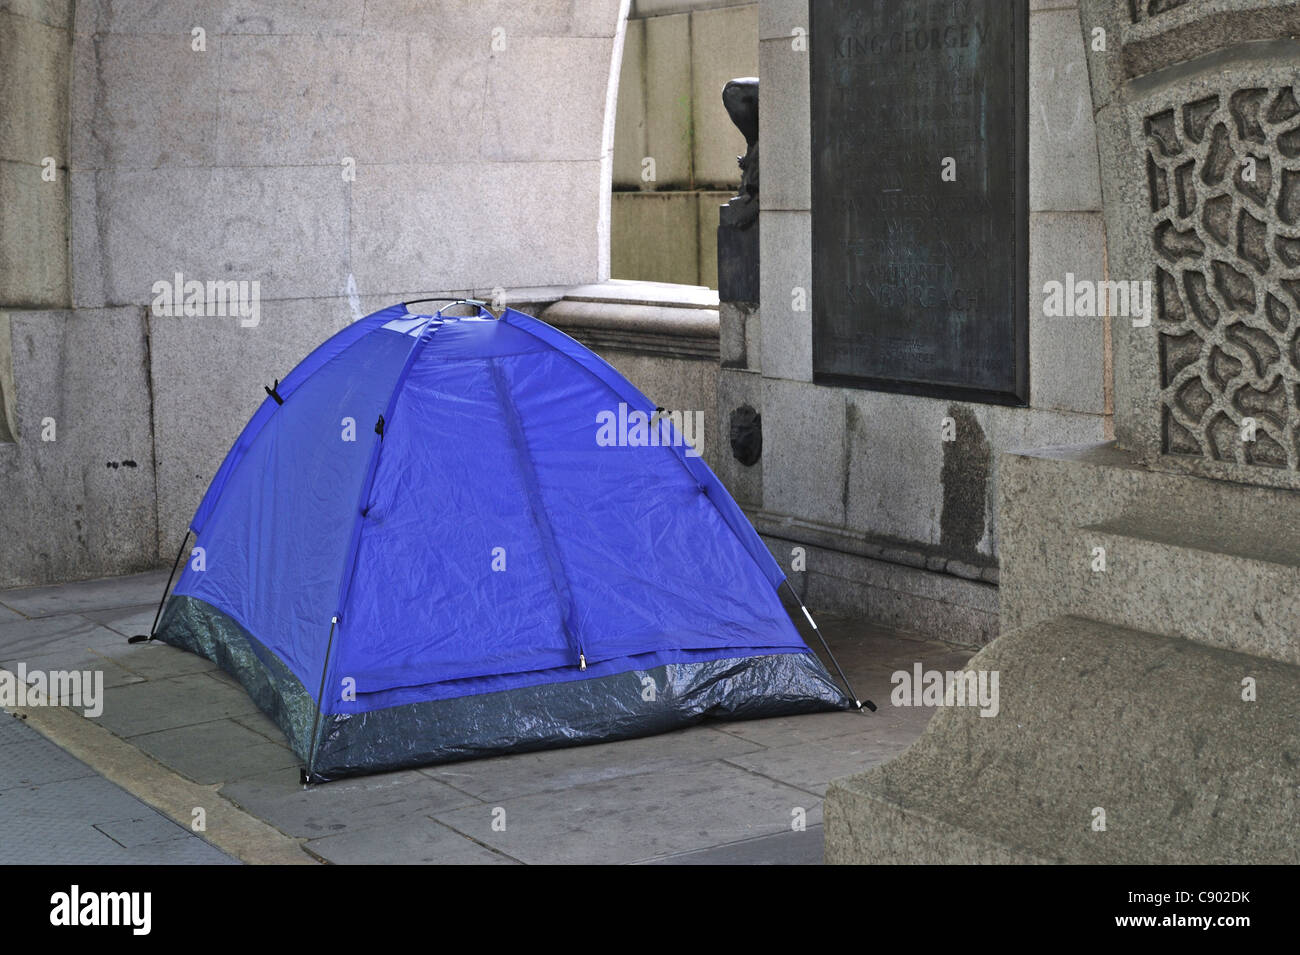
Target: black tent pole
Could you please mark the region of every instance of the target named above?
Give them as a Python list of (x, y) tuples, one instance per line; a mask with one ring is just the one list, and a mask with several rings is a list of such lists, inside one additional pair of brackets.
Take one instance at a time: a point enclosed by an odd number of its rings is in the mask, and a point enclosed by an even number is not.
[(401, 303), (408, 306), (415, 304), (431, 302), (444, 302), (449, 303), (442, 307), (447, 308), (462, 304), (467, 304), (486, 307), (488, 303), (484, 301), (475, 299), (454, 299), (456, 300), (441, 298), (420, 298), (422, 299), (409, 300)]
[(334, 633), (339, 618), (335, 615), (332, 619), (323, 667), (322, 676), (318, 693), (315, 718), (313, 724), (307, 766), (303, 771), (301, 782), (304, 787), (309, 784), (314, 766), (314, 761), (318, 731), (321, 718), (321, 712), (331, 650)]
[(151, 628), (148, 634), (138, 634), (128, 638), (128, 643), (135, 643), (152, 641), (164, 606), (177, 568), (187, 545), (191, 531), (188, 527), (170, 573)]
[(850, 697), (859, 711), (865, 708), (873, 712), (877, 709), (876, 705), (870, 700), (863, 701), (858, 698), (843, 670), (831, 650), (811, 614), (787, 579), (782, 582), (799, 605), (805, 617), (816, 635), (839, 675)]

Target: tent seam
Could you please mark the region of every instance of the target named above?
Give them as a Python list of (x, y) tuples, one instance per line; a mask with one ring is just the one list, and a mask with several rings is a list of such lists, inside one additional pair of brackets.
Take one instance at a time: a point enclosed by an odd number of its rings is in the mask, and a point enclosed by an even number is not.
[(572, 628), (574, 607), (572, 587), (555, 539), (554, 528), (542, 494), (535, 466), (521, 417), (503, 378), (501, 369), (495, 357), (486, 359), (499, 405), (509, 422), (508, 426), (521, 466), (521, 476), (530, 497), (529, 507), (551, 570), (552, 583), (561, 611), (561, 623), (566, 635), (579, 655), (579, 661), (585, 664), (585, 656), (582, 641)]

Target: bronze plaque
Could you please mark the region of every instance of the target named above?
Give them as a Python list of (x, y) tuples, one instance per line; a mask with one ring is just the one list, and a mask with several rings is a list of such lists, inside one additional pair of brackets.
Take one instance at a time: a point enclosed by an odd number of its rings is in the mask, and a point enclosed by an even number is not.
[(1027, 398), (1027, 0), (815, 0), (810, 4), (813, 370), (817, 382), (1007, 404), (1023, 404)]

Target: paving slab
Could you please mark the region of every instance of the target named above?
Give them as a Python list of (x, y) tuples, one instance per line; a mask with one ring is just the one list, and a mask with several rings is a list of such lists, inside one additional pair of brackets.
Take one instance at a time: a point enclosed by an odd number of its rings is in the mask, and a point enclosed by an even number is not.
[(290, 836), (312, 838), (392, 824), (469, 805), (480, 805), (476, 799), (418, 772), (406, 771), (347, 779), (303, 788), (299, 782), (299, 771), (295, 768), (228, 783), (220, 788), (221, 795)]
[(227, 782), (280, 770), (296, 770), (299, 764), (297, 756), (285, 745), (275, 743), (230, 719), (225, 719), (139, 735), (132, 739), (133, 744), (175, 771), (198, 783), (211, 784)]
[(185, 837), (184, 831), (177, 831), (179, 827), (172, 821), (156, 813), (152, 813), (108, 820), (104, 822), (95, 823), (93, 827), (126, 849), (169, 841)]
[(530, 794), (570, 789), (579, 785), (638, 774), (669, 771), (694, 764), (752, 752), (762, 748), (757, 744), (702, 726), (659, 735), (629, 740), (441, 765), (420, 770), (425, 774), (485, 800), (496, 800)]
[(31, 739), (29, 728), (25, 727), (22, 720), (13, 717), (5, 711), (0, 711), (0, 746), (9, 744), (26, 742)]
[(137, 606), (153, 602), (156, 607), (168, 577), (167, 570), (155, 570), (133, 575), (46, 586), (5, 590), (0, 592), (0, 603), (30, 618), (61, 614)]
[(18, 719), (0, 714), (0, 864), (234, 864), (235, 860), (102, 777)]
[(64, 670), (103, 671), (105, 689), (140, 682), (141, 676), (120, 666), (105, 654), (124, 641), (119, 634), (75, 614), (0, 623), (0, 667), (16, 673), (20, 664), (24, 664), (27, 672)]
[[(110, 659), (100, 655), (91, 650), (86, 650), (79, 653), (60, 652), (51, 655), (27, 658), (22, 661), (25, 665), (29, 684), (35, 671), (45, 672), (58, 671), (102, 672), (104, 690), (141, 682), (145, 678), (118, 665)], [(16, 674), (17, 661), (0, 663), (0, 667)]]
[(97, 721), (117, 735), (128, 738), (167, 729), (213, 721), (255, 711), (257, 707), (241, 688), (221, 683), (205, 673), (197, 673), (106, 689), (104, 711)]
[(287, 745), (287, 738), (279, 726), (259, 710), (252, 712), (232, 717), (233, 721), (265, 738), (266, 740), (283, 745)]
[(6, 737), (7, 742), (0, 741), (0, 793), (15, 788), (28, 788), (65, 780), (93, 776), (93, 770), (34, 732), (22, 732), (21, 722), (0, 712), (0, 722), (17, 725), (15, 734)]
[(335, 864), (378, 864), (503, 865), (519, 864), (515, 860), (478, 844), (430, 818), (420, 817), (309, 841), (306, 847), (313, 853)]
[[(659, 772), (629, 776), (578, 786), (560, 793), (543, 793), (434, 814), (435, 819), (468, 836), (527, 864), (628, 863), (788, 830), (794, 817), (791, 810), (802, 807), (808, 825), (820, 823), (821, 799), (718, 761)], [(504, 818), (504, 831), (494, 830), (494, 819), (498, 827)]]
[(110, 650), (123, 642), (121, 635), (77, 614), (67, 614), (56, 616), (0, 623), (0, 665), (6, 666), (38, 657), (45, 658), (65, 654), (70, 661), (80, 660), (87, 650)]
[(741, 721), (732, 721), (709, 724), (716, 730), (763, 747), (801, 744), (841, 736), (853, 735), (861, 732), (864, 721), (872, 717), (855, 712), (843, 712), (837, 712)]
[(160, 679), (194, 673), (218, 673), (217, 665), (196, 654), (156, 641), (130, 644), (123, 637), (120, 642), (99, 652), (119, 665), (146, 679)]
[(82, 611), (81, 615), (126, 637), (149, 633), (157, 610), (157, 599), (149, 603), (126, 607)]
[(817, 824), (802, 831), (791, 831), (725, 845), (678, 854), (644, 863), (648, 865), (821, 865), (823, 860), (824, 843), (823, 826)]
[(859, 766), (864, 770), (894, 756), (906, 748), (907, 743), (900, 741), (881, 742), (866, 734), (844, 736), (787, 746), (766, 748), (752, 753), (728, 757), (727, 762), (757, 774), (821, 796), (831, 780), (841, 776), (845, 766)]

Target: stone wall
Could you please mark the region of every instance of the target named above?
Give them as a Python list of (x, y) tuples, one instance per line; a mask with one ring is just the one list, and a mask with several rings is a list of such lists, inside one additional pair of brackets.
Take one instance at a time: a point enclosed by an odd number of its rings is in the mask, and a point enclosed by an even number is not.
[[(868, 613), (883, 622), (964, 643), (983, 643), (997, 633), (997, 455), (1010, 448), (1095, 442), (1109, 437), (1108, 319), (1044, 318), (1041, 288), (1069, 272), (1101, 279), (1106, 273), (1097, 145), (1077, 3), (1034, 2), (1029, 24), (1029, 307), (1030, 395), (1027, 407), (1005, 407), (817, 385), (812, 382), (810, 302), (805, 312), (793, 309), (793, 289), (811, 290), (809, 57), (793, 34), (808, 27), (807, 0), (763, 0), (759, 12), (763, 176), (761, 221), (762, 315), (747, 328), (750, 358), (727, 367), (728, 327), (723, 315), (724, 366), (719, 386), (719, 419), (745, 403), (763, 412), (763, 457), (752, 468), (724, 460), (722, 476), (747, 508), (784, 567), (794, 568), (801, 547), (808, 573), (796, 575), (810, 605)], [(940, 440), (944, 417), (956, 424), (956, 441)]]
[[(735, 157), (745, 152), (745, 141), (728, 116), (720, 100), (724, 83), (738, 76), (757, 75), (757, 4), (724, 0), (634, 3), (628, 25), (620, 80), (615, 139), (610, 275), (622, 279), (716, 286), (718, 207), (734, 194), (740, 179)], [(646, 177), (645, 159), (654, 160), (653, 180)]]
[[(310, 0), (290, 5), (234, 0), (125, 3), (7, 0), (0, 7), (0, 383), (0, 586), (118, 573), (169, 560), (208, 481), (270, 381), (283, 376), (310, 348), (358, 316), (393, 301), (428, 295), (502, 296), (512, 304), (552, 302), (568, 287), (607, 279), (613, 117), (627, 0), (553, 0), (524, 4), (495, 0)], [(155, 284), (178, 274), (187, 279), (259, 282), (258, 322), (227, 317), (168, 317), (151, 311)], [(43, 183), (41, 159), (54, 156), (58, 179)], [(41, 439), (46, 418), (56, 421), (55, 441)]]

